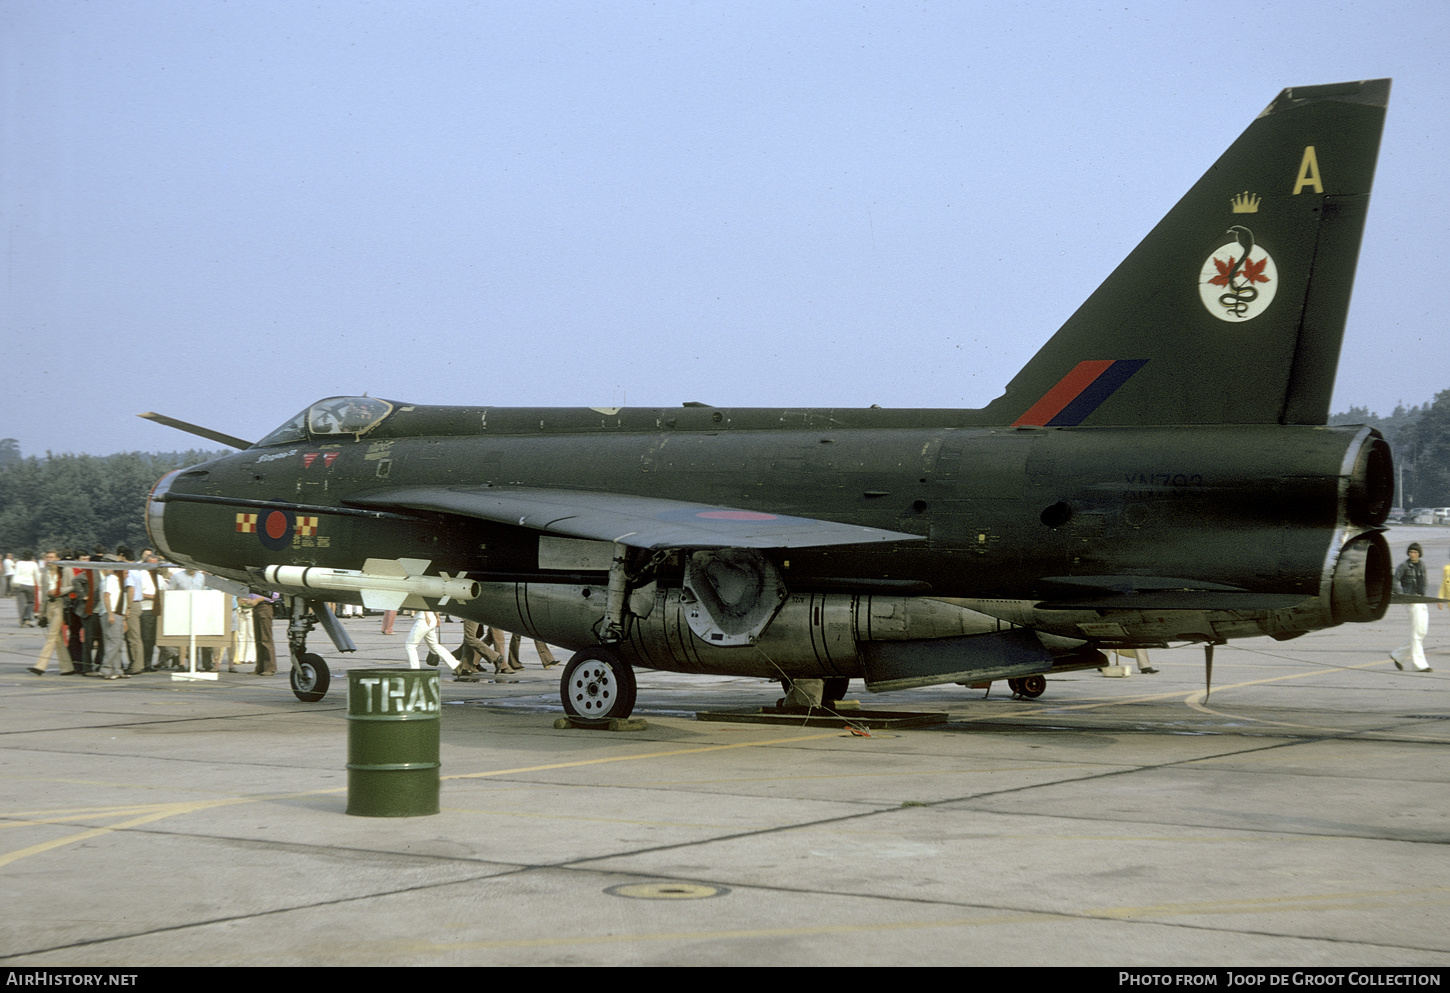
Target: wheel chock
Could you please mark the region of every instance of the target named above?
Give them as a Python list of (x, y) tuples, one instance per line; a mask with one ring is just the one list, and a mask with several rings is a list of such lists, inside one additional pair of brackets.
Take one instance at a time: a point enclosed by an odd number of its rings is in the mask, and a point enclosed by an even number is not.
[(647, 721), (641, 718), (613, 718), (605, 720), (596, 720), (566, 716), (558, 718), (552, 723), (555, 729), (571, 729), (622, 731), (639, 731), (646, 730), (648, 726)]

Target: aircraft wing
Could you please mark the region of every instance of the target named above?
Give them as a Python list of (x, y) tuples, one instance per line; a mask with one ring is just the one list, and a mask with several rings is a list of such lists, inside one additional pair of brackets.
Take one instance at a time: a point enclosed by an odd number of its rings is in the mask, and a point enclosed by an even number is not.
[(425, 486), (381, 490), (348, 498), (347, 504), (370, 508), (392, 508), (460, 515), (572, 537), (614, 542), (645, 549), (690, 548), (803, 548), (879, 542), (924, 540), (924, 536), (844, 523), (674, 500), (613, 493), (540, 488), (468, 487)]

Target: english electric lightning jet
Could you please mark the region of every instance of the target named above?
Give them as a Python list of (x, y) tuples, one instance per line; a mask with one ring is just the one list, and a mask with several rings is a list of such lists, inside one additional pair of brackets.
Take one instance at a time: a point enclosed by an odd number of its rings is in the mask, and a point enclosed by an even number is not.
[(1035, 696), (1046, 673), (1106, 664), (1102, 651), (1200, 642), (1208, 649), (1236, 637), (1291, 638), (1322, 627), (1380, 619), (1391, 600), (1391, 557), (1381, 530), (1392, 496), (1390, 449), (1373, 428), (1325, 426), (1390, 86), (1389, 79), (1285, 89), (985, 409), (743, 409), (690, 403), (676, 409), (425, 406), (362, 396), (319, 400), (256, 443), (158, 417), (243, 450), (161, 478), (148, 499), (149, 535), (170, 560), (292, 597), (292, 687), (302, 699), (321, 699), (328, 667), (304, 642), (318, 620), (344, 651), (351, 646), (321, 601), (345, 601), (375, 608), (436, 607), (574, 650), (561, 681), (562, 704), (572, 716), (602, 720), (630, 715), (636, 698), (633, 668), (827, 681), (827, 698), (858, 677), (872, 690), (1002, 679)]

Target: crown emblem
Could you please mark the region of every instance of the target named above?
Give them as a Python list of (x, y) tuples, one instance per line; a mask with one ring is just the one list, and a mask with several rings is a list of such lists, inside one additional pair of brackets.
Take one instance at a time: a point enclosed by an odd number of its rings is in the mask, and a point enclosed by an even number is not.
[(1244, 192), (1234, 197), (1231, 202), (1233, 213), (1257, 213), (1261, 197)]

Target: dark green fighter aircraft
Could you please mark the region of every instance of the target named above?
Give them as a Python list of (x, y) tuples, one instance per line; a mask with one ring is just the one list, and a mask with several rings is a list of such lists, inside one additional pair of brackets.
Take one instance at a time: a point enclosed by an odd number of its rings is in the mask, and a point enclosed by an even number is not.
[(1372, 428), (1325, 426), (1390, 85), (1387, 79), (1284, 90), (986, 409), (740, 409), (693, 403), (670, 409), (435, 407), (359, 396), (320, 400), (255, 444), (196, 428), (243, 451), (164, 476), (148, 499), (148, 531), (171, 560), (291, 597), (292, 687), (302, 699), (321, 699), (329, 670), (305, 645), (310, 627), (322, 622), (342, 651), (352, 646), (322, 602), (441, 609), (573, 649), (560, 692), (566, 712), (599, 720), (629, 715), (636, 699), (633, 668), (823, 681), (832, 699), (855, 677), (877, 691), (939, 683), (1009, 679), (1020, 693), (1040, 694), (1043, 674), (1106, 664), (1102, 651), (1198, 642), (1209, 648), (1238, 636), (1292, 637), (1338, 624), (1380, 619), (1391, 600), (1391, 558), (1381, 531), (1392, 497), (1390, 450)]

